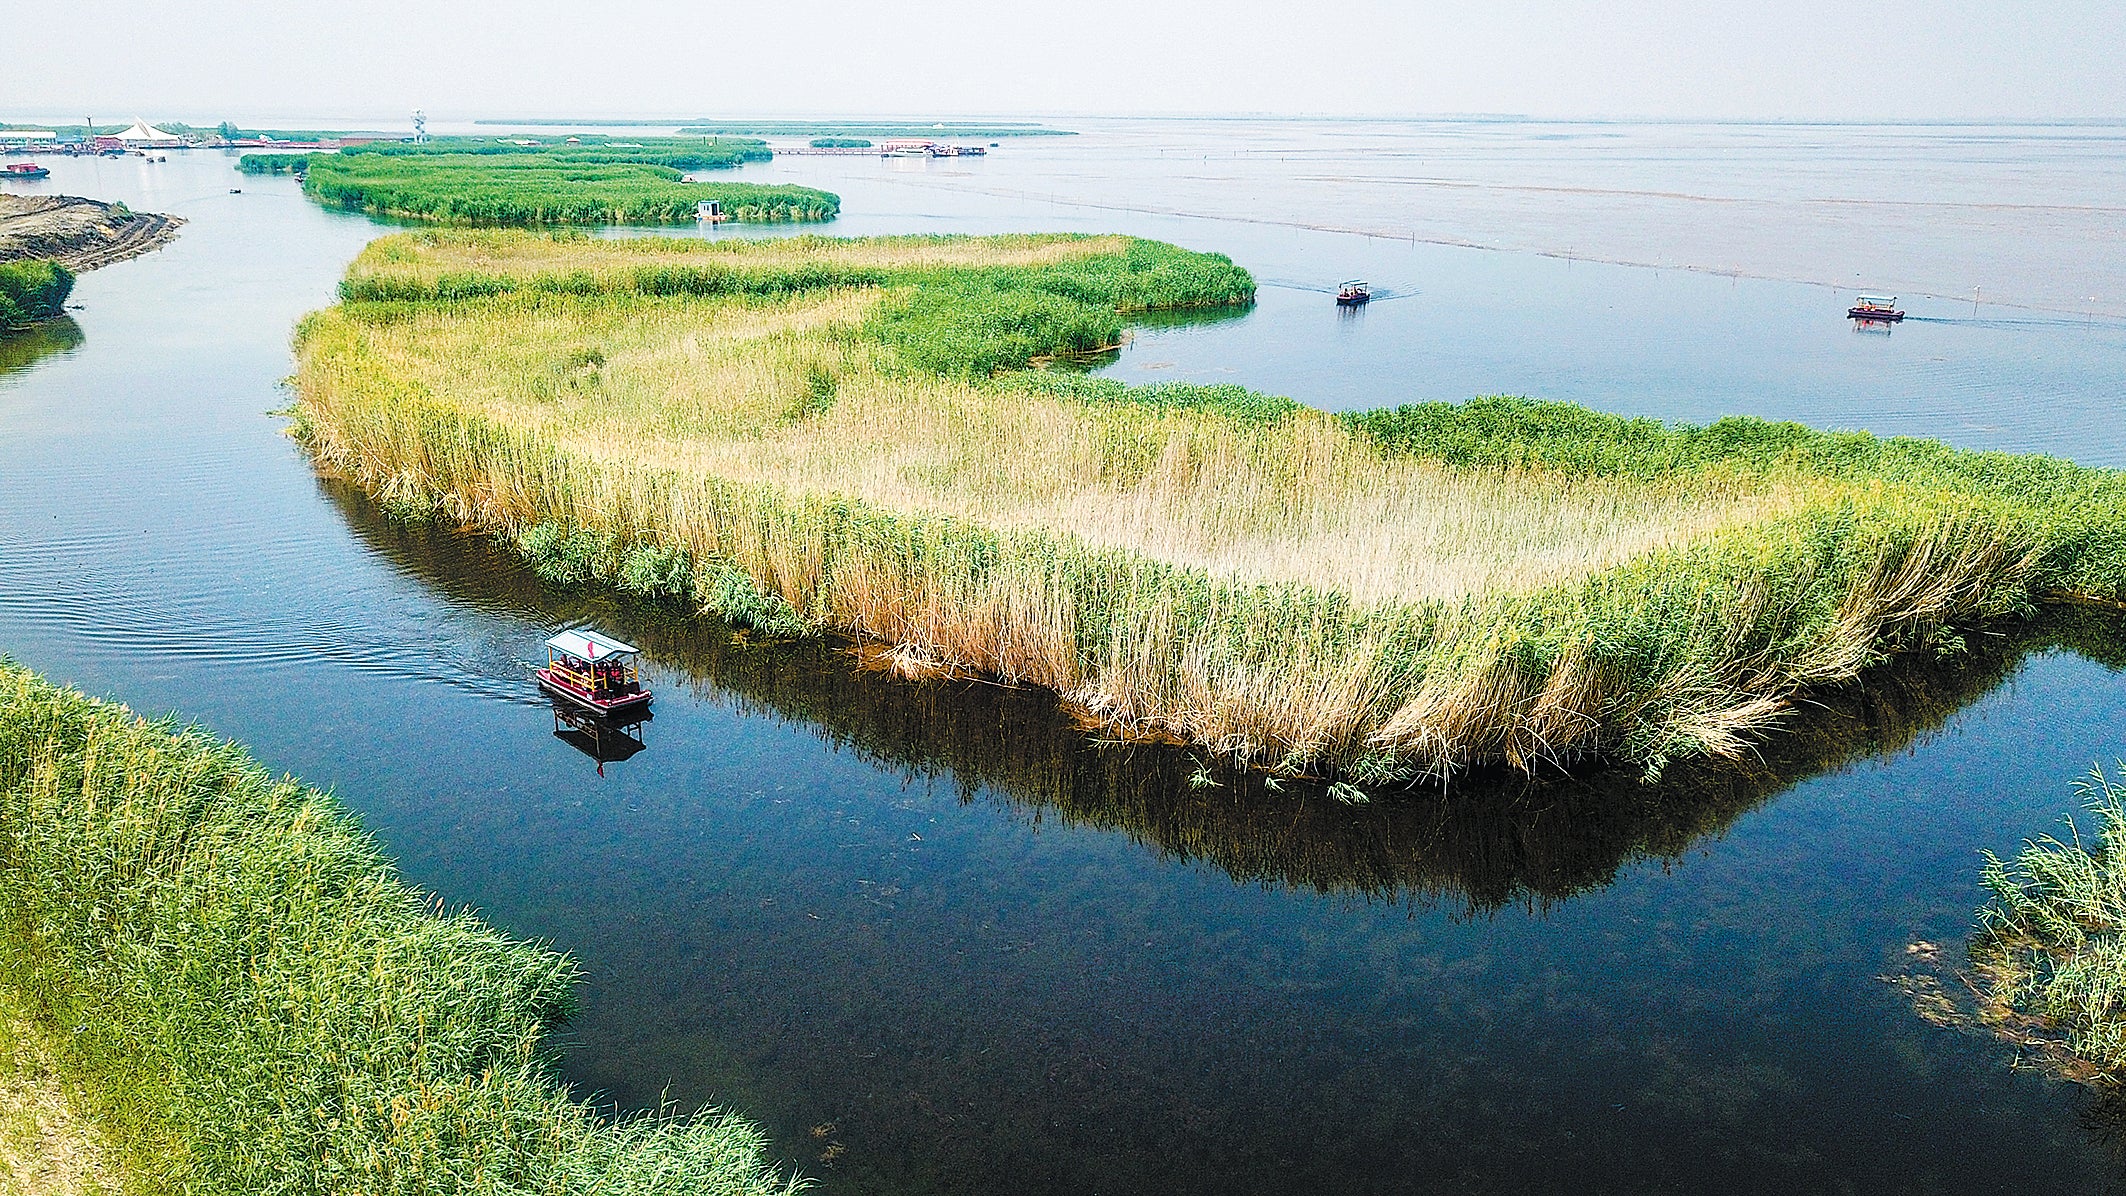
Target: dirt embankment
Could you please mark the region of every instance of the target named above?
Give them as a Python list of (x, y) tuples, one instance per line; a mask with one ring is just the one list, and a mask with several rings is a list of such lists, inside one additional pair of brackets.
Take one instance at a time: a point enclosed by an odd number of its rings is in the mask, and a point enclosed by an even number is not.
[(0, 262), (37, 258), (52, 259), (78, 273), (150, 252), (173, 240), (184, 221), (180, 216), (132, 212), (121, 206), (73, 196), (24, 196), (0, 194)]

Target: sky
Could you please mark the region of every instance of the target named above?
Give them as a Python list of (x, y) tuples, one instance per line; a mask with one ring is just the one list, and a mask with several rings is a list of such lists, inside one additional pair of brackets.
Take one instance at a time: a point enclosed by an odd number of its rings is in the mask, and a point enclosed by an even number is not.
[(2118, 0), (1965, 0), (1723, 3), (1718, 0), (1442, 0), (1267, 3), (1260, 0), (1076, 0), (1072, 3), (850, 2), (730, 5), (716, 1), (347, 0), (325, 5), (204, 0), (0, 0), (0, 30), (24, 34), (0, 75), (0, 118), (217, 121), (319, 116), (396, 118), (419, 106), (438, 122), (486, 117), (860, 115), (1354, 115), (1521, 114), (1553, 118), (2028, 119), (2126, 116), (2126, 4)]

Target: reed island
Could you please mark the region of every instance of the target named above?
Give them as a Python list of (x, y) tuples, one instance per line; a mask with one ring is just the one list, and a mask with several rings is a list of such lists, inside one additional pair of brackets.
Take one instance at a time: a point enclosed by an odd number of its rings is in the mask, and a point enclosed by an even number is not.
[(381, 142), (349, 147), (333, 153), (244, 155), (237, 169), (250, 174), (300, 173), (306, 194), (324, 205), (377, 215), (460, 224), (511, 225), (692, 223), (705, 203), (716, 203), (716, 219), (743, 222), (811, 222), (831, 220), (839, 213), (838, 196), (797, 185), (689, 180), (689, 173), (730, 168), (771, 157), (763, 141), (743, 137), (617, 139), (593, 136), (539, 144), (528, 139), (448, 138), (416, 143)]
[(296, 431), (322, 467), (353, 479), (395, 512), (478, 527), (516, 544), (546, 575), (665, 597), (771, 633), (847, 635), (908, 673), (968, 673), (1053, 691), (1098, 734), (1183, 741), (1234, 766), (1334, 780), (1336, 793), (1496, 764), (1526, 770), (1597, 754), (1656, 770), (1677, 757), (1734, 755), (1778, 728), (1797, 698), (1902, 652), (1956, 653), (1967, 630), (2053, 602), (2119, 603), (2126, 595), (2126, 475), (2061, 462), (1738, 418), (1690, 428), (1508, 397), (1335, 415), (1232, 386), (1126, 385), (1055, 367), (1119, 343), (1134, 313), (1249, 303), (1254, 281), (1226, 258), (1118, 236), (803, 238), (760, 243), (438, 229), (377, 240), (349, 268), (338, 303), (299, 326)]

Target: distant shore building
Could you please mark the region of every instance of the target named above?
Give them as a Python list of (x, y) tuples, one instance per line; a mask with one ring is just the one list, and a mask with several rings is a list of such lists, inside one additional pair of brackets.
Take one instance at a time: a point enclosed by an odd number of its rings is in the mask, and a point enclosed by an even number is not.
[(189, 144), (185, 139), (137, 120), (132, 126), (112, 137), (98, 137), (96, 142), (114, 141), (122, 148), (131, 149), (160, 148), (181, 148)]

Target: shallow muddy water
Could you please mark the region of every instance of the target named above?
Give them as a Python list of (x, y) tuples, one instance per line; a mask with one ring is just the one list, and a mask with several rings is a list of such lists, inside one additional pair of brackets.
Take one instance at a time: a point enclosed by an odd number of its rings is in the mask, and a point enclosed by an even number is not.
[[(1482, 779), (1353, 808), (1239, 783), (1197, 789), (1187, 753), (1091, 745), (1039, 695), (976, 684), (913, 685), (862, 672), (839, 650), (755, 645), (660, 612), (547, 589), (477, 541), (389, 524), (360, 496), (316, 477), (274, 420), (292, 320), (329, 300), (343, 265), (380, 226), (310, 206), (287, 180), (238, 179), (219, 156), (55, 164), (54, 186), (190, 219), (169, 250), (83, 277), (73, 327), (0, 354), (0, 649), (60, 679), (244, 739), (269, 764), (338, 790), (420, 883), (576, 954), (589, 977), (560, 1061), (570, 1079), (627, 1107), (717, 1101), (762, 1119), (781, 1155), (839, 1192), (2103, 1190), (2120, 1186), (2120, 1151), (2079, 1090), (2010, 1068), (2004, 1047), (1922, 1023), (1884, 981), (1914, 940), (1959, 941), (1977, 902), (1977, 854), (2055, 827), (2075, 775), (2125, 749), (2126, 659), (2115, 620), (2059, 617), (1975, 645), (1955, 668), (1899, 668), (1832, 696), (1744, 767), (1679, 769), (1654, 788), (1596, 771), (1564, 785)], [(2119, 462), (2117, 329), (1909, 322), (1886, 340), (1854, 336), (1827, 289), (1066, 205), (1009, 196), (1012, 170), (1059, 172), (1100, 143), (1007, 144), (977, 163), (788, 158), (745, 175), (815, 179), (845, 195), (844, 232), (1113, 228), (1228, 252), (1273, 284), (1246, 316), (1146, 330), (1111, 368), (1126, 377), (1192, 376), (1246, 382), (1334, 407), (1513, 390), (1674, 417), (1759, 413)], [(523, 673), (547, 628), (581, 618), (644, 644), (660, 699), (638, 754), (602, 766), (564, 739)], [(1344, 320), (1311, 285), (1364, 274), (1400, 297)], [(1669, 293), (1718, 318), (1667, 319), (1637, 300)]]

